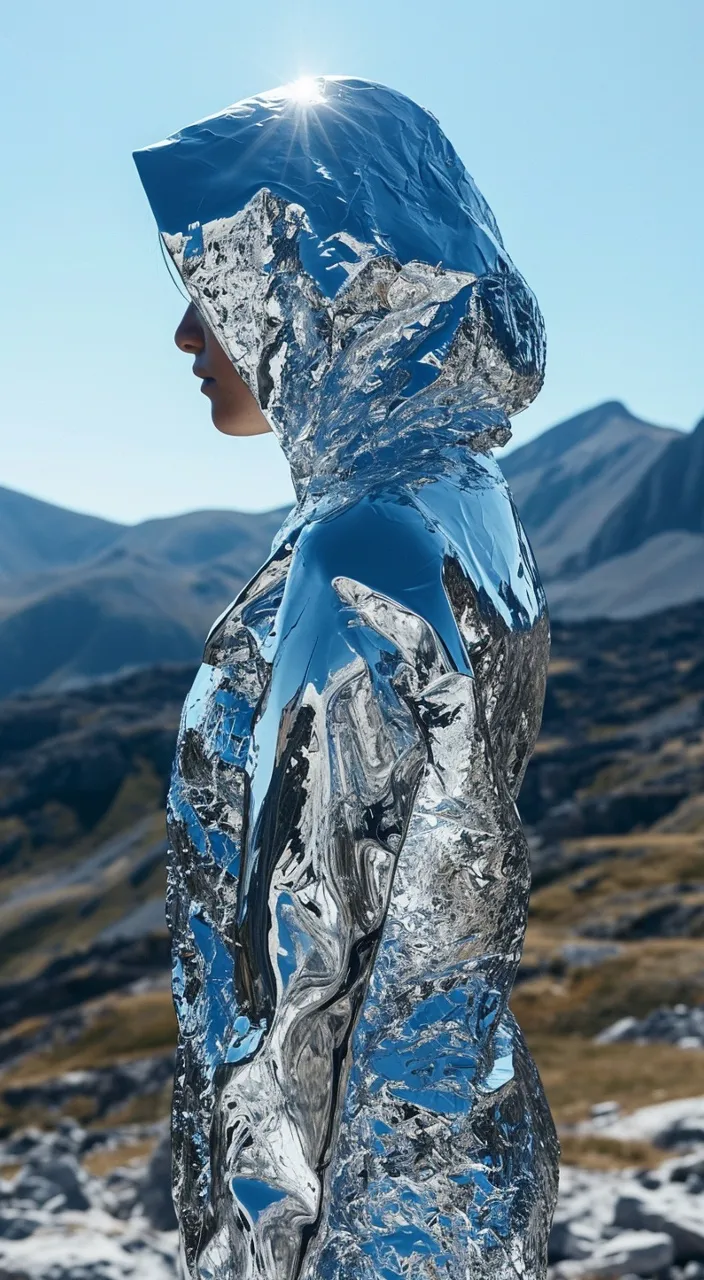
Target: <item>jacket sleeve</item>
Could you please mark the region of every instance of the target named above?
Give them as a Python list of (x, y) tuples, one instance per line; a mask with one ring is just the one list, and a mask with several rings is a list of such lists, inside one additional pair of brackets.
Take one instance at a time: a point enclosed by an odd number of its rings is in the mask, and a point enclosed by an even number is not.
[(443, 547), (414, 507), (368, 498), (352, 509), (306, 529), (297, 543), (273, 634), (264, 651), (272, 671), (254, 725), (238, 910), (236, 980), (238, 1041), (230, 1046), (218, 1073), (211, 1140), (212, 1179), (209, 1241), (204, 1254), (215, 1270), (227, 1256), (236, 1275), (295, 1277), (301, 1254), (320, 1214), (322, 1183), (349, 1068), (351, 1036), (374, 962), (396, 865), (428, 754), (420, 707), (427, 693), (450, 672), (471, 673), (442, 582)]

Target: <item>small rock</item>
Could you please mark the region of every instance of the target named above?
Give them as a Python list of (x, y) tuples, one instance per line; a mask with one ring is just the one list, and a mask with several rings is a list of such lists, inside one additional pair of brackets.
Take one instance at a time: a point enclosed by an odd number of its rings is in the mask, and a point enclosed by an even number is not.
[(0, 1280), (176, 1280), (177, 1235), (167, 1236), (137, 1229), (130, 1224), (119, 1223), (96, 1209), (82, 1213), (68, 1213), (51, 1218), (41, 1230), (22, 1240), (0, 1239)]
[(590, 1113), (594, 1120), (608, 1119), (611, 1120), (621, 1113), (621, 1107), (619, 1103), (615, 1101), (607, 1101), (592, 1105)]
[(670, 1266), (674, 1260), (675, 1254), (674, 1243), (670, 1235), (665, 1232), (653, 1232), (646, 1230), (634, 1230), (620, 1233), (608, 1242), (604, 1242), (590, 1260), (590, 1265), (598, 1264), (594, 1274), (609, 1274), (609, 1266), (616, 1275), (625, 1275), (629, 1272), (635, 1272), (640, 1275), (651, 1275)]
[(598, 1173), (564, 1165), (560, 1173), (560, 1188), (558, 1204), (549, 1243), (549, 1259), (552, 1264), (567, 1260), (578, 1260), (591, 1256), (599, 1247), (602, 1241), (617, 1233), (613, 1223), (613, 1206), (623, 1186), (623, 1179), (618, 1175)]
[(567, 1260), (578, 1260), (588, 1257), (593, 1253), (598, 1237), (588, 1234), (584, 1231), (580, 1232), (579, 1227), (586, 1225), (577, 1220), (576, 1222), (568, 1221), (558, 1221), (553, 1223), (549, 1239), (549, 1261), (556, 1262)]
[(613, 958), (621, 953), (622, 947), (618, 945), (605, 943), (583, 943), (568, 943), (562, 947), (562, 957), (569, 966), (577, 968), (593, 967), (601, 964), (606, 960)]
[(65, 1207), (69, 1210), (85, 1210), (90, 1208), (90, 1200), (86, 1192), (88, 1180), (86, 1175), (74, 1157), (69, 1155), (65, 1155), (51, 1161), (46, 1168), (47, 1175), (58, 1188), (65, 1198)]
[(35, 1127), (28, 1127), (12, 1135), (3, 1145), (3, 1156), (9, 1160), (26, 1158), (33, 1150), (44, 1143), (46, 1136), (44, 1132)]
[(634, 1041), (645, 1044), (659, 1042), (669, 1043), (684, 1048), (704, 1048), (704, 1008), (678, 1004), (672, 1008), (662, 1007), (651, 1012), (646, 1018), (639, 1020), (633, 1017), (626, 1017), (619, 1020), (596, 1037), (597, 1043), (614, 1043), (622, 1041)]
[(144, 1169), (119, 1168), (112, 1171), (102, 1183), (99, 1195), (101, 1206), (114, 1217), (123, 1220), (129, 1219), (139, 1201), (140, 1192), (144, 1181)]
[(704, 1151), (700, 1148), (685, 1155), (680, 1155), (663, 1163), (657, 1170), (658, 1179), (659, 1183), (670, 1181), (678, 1183), (686, 1183), (693, 1174), (704, 1175)]
[(48, 1179), (34, 1174), (31, 1169), (25, 1168), (20, 1173), (12, 1187), (11, 1202), (42, 1208), (53, 1204), (63, 1206), (63, 1196), (54, 1183)]
[(30, 1236), (41, 1224), (41, 1220), (23, 1211), (19, 1212), (8, 1211), (0, 1212), (0, 1238), (8, 1240), (21, 1240)]
[(595, 1042), (599, 1044), (608, 1044), (615, 1043), (633, 1038), (632, 1033), (639, 1025), (637, 1019), (631, 1016), (627, 1016), (620, 1019), (609, 1027), (604, 1030), (595, 1037)]

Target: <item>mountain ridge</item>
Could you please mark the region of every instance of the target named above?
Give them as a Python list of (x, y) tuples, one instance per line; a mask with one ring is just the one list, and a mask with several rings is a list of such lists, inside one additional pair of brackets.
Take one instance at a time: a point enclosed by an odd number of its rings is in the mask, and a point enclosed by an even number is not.
[(695, 534), (704, 534), (704, 417), (691, 432), (672, 440), (653, 465), (648, 469), (623, 505), (610, 516), (590, 549), (590, 564), (607, 559), (615, 552), (621, 554), (634, 549), (651, 538), (676, 529)]
[(625, 501), (636, 484), (680, 433), (637, 418), (619, 401), (609, 401), (559, 423), (499, 461), (512, 490), (513, 497), (531, 541), (544, 581), (572, 575), (589, 566), (589, 550), (606, 520)]
[[(32, 571), (0, 581), (0, 698), (22, 688), (60, 688), (84, 677), (102, 677), (124, 668), (164, 661), (196, 661), (211, 623), (265, 560), (273, 537), (285, 514), (285, 509), (253, 514), (226, 511), (198, 512), (146, 521), (134, 526), (111, 526), (111, 540), (101, 529), (93, 557), (86, 542), (74, 536), (76, 526), (81, 533), (91, 526), (67, 524), (69, 540), (54, 551), (55, 564), (40, 562), (36, 548), (31, 557)], [(43, 504), (39, 504), (40, 527), (48, 520)]]
[(0, 485), (0, 581), (51, 566), (56, 567), (79, 562), (107, 546), (116, 538), (123, 527), (117, 523), (95, 516), (86, 515)]
[[(160, 661), (197, 661), (210, 625), (267, 558), (272, 539), (287, 512), (283, 508), (260, 513), (202, 510), (125, 525), (71, 511), (7, 489), (0, 489), (0, 698), (29, 687), (52, 690)], [(553, 616), (568, 618), (641, 616), (704, 597), (704, 531), (698, 522), (699, 473), (704, 491), (704, 425), (690, 435), (639, 419), (621, 401), (608, 401), (571, 417), (500, 459), (541, 570)]]

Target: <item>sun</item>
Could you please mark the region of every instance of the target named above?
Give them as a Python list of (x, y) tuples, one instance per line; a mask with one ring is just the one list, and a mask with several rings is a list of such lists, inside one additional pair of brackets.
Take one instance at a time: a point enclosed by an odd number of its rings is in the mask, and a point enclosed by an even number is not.
[(289, 98), (300, 105), (313, 105), (323, 101), (322, 84), (320, 79), (312, 76), (304, 76), (287, 86), (287, 93)]

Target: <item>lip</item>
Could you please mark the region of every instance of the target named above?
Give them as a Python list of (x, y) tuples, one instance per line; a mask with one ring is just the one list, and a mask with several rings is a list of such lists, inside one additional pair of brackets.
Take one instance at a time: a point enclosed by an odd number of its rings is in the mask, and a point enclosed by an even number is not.
[(209, 395), (215, 387), (216, 383), (215, 378), (208, 376), (204, 377), (201, 374), (201, 385), (200, 389), (202, 394)]

